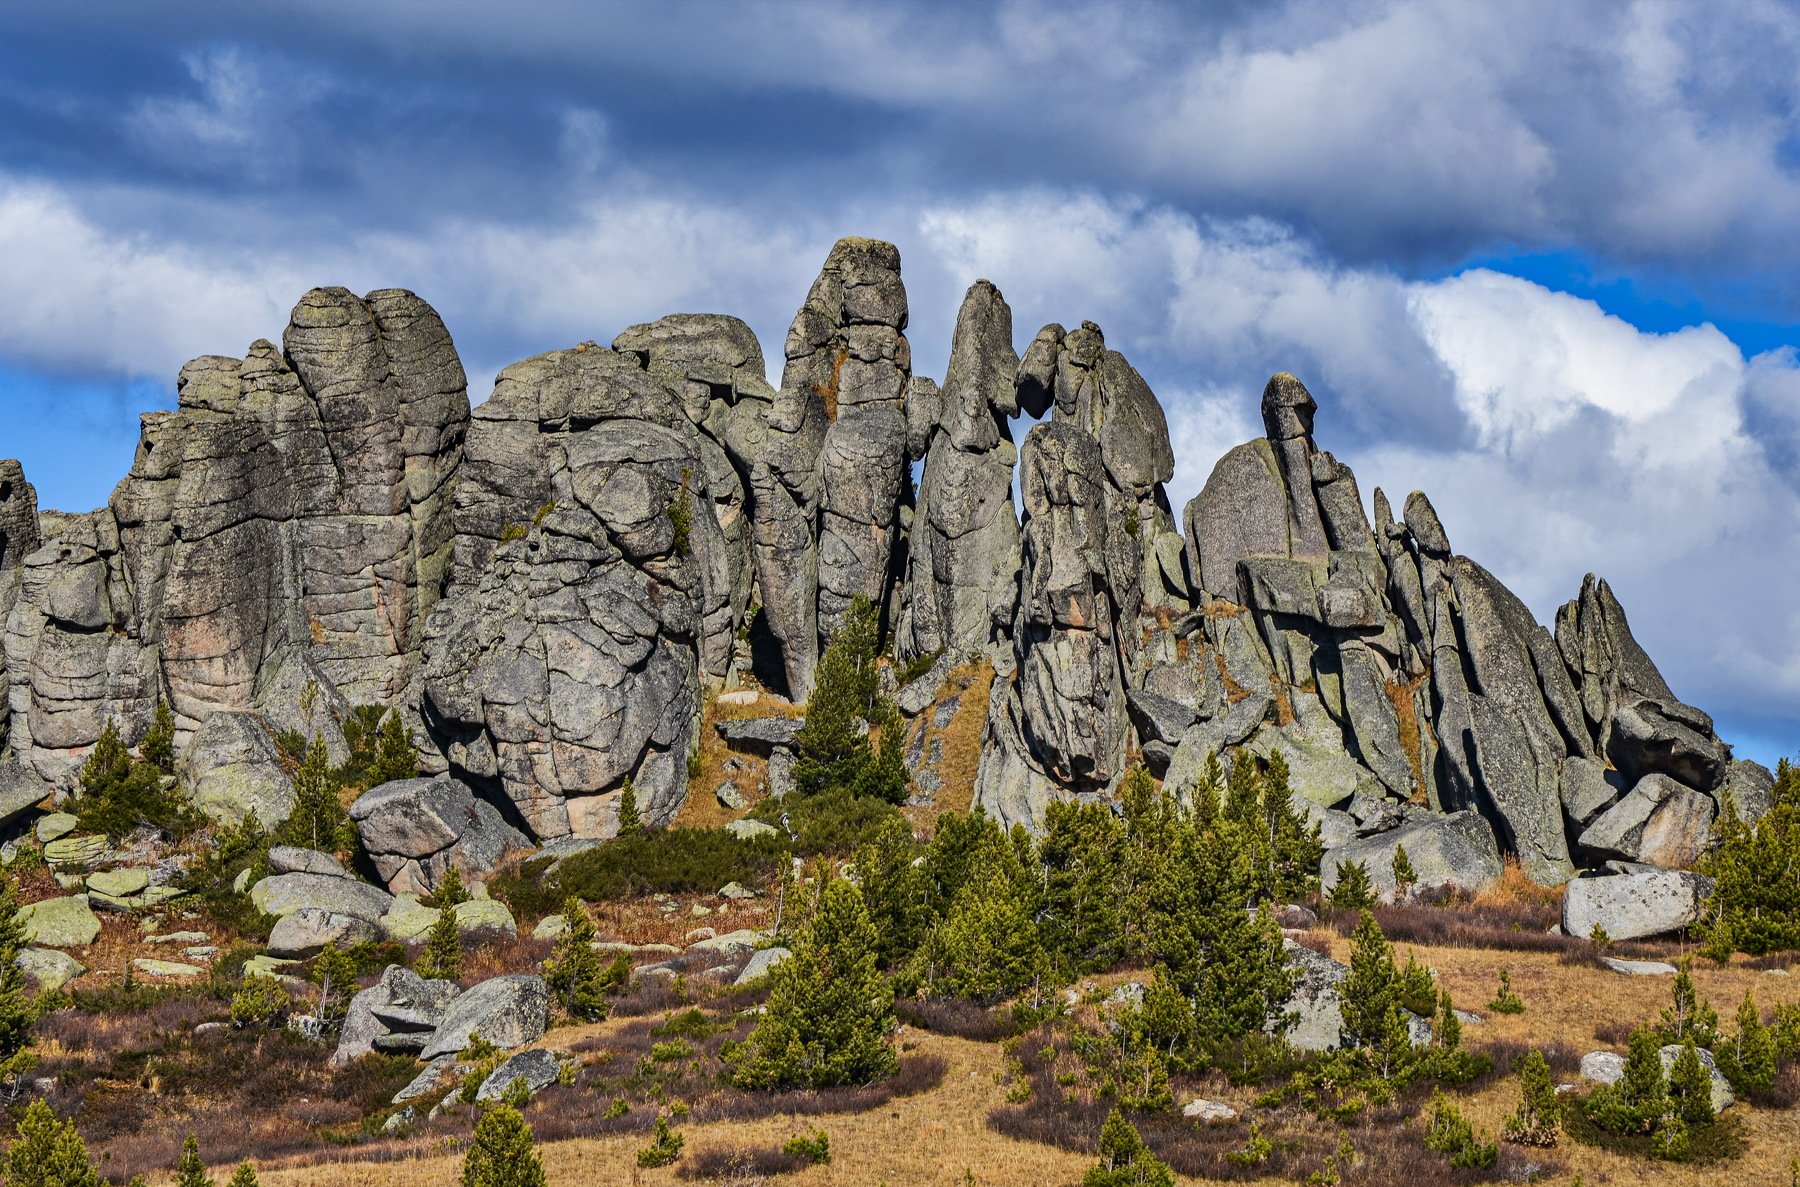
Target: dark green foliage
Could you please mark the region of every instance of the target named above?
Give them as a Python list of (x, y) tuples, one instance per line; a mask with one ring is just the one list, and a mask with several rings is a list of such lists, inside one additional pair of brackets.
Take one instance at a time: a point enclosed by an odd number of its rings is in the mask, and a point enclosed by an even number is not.
[(1737, 1033), (1726, 1038), (1714, 1048), (1715, 1059), (1720, 1071), (1738, 1093), (1747, 1095), (1767, 1091), (1773, 1084), (1777, 1070), (1778, 1059), (1774, 1034), (1763, 1023), (1751, 991), (1747, 990), (1736, 1016)]
[(1683, 960), (1673, 984), (1671, 1005), (1663, 1010), (1656, 1031), (1664, 1044), (1681, 1043), (1690, 1039), (1700, 1046), (1710, 1048), (1716, 1043), (1718, 1035), (1718, 1016), (1712, 1006), (1698, 995), (1690, 974), (1690, 961)]
[(259, 910), (247, 895), (238, 893), (232, 888), (239, 875), (249, 870), (248, 881), (253, 883), (269, 873), (268, 856), (272, 840), (253, 812), (239, 824), (215, 826), (210, 842), (202, 847), (194, 864), (181, 876), (178, 884), (187, 894), (182, 905), (198, 912), (217, 927), (264, 940), (276, 921)]
[(860, 795), (852, 788), (832, 788), (811, 796), (796, 796), (765, 800), (752, 812), (752, 818), (773, 824), (791, 833), (793, 853), (803, 856), (847, 853), (872, 840), (888, 822), (901, 819), (897, 808), (886, 800)]
[(372, 787), (395, 781), (419, 777), (418, 760), (412, 737), (396, 711), (390, 711), (379, 730), (375, 759), (365, 786)]
[(31, 1063), (30, 1032), (35, 1012), (25, 986), (24, 973), (14, 962), (26, 945), (23, 924), (19, 917), (20, 901), (17, 886), (11, 878), (0, 874), (0, 1088), (10, 1088)]
[(0, 1170), (8, 1187), (103, 1187), (103, 1183), (92, 1164), (85, 1146), (73, 1122), (60, 1122), (42, 1099), (29, 1103), (18, 1124), (16, 1137), (0, 1161)]
[(563, 913), (568, 925), (565, 931), (557, 937), (544, 967), (544, 976), (555, 998), (572, 1018), (589, 1022), (603, 1020), (608, 1014), (607, 997), (629, 978), (629, 963), (621, 969), (619, 960), (604, 962), (592, 946), (598, 931), (581, 900), (571, 897), (563, 904)]
[(653, 1168), (666, 1166), (678, 1161), (685, 1143), (685, 1138), (671, 1129), (666, 1115), (658, 1114), (653, 1129), (651, 1145), (638, 1151), (636, 1156), (637, 1166), (644, 1168)]
[(158, 770), (163, 775), (174, 774), (175, 750), (175, 725), (173, 715), (167, 703), (159, 700), (156, 707), (151, 728), (140, 743), (139, 754), (142, 760)]
[(1026, 887), (1028, 877), (1008, 844), (991, 849), (989, 856), (963, 885), (944, 916), (934, 927), (924, 943), (925, 983), (931, 992), (986, 1002), (997, 1001), (1039, 981), (1047, 971), (1047, 962)]
[(173, 1187), (214, 1187), (213, 1181), (208, 1174), (199, 1153), (197, 1139), (190, 1133), (184, 1141), (181, 1154), (176, 1166)]
[(1520, 1104), (1507, 1123), (1503, 1136), (1508, 1142), (1537, 1147), (1550, 1147), (1556, 1144), (1561, 1125), (1561, 1104), (1548, 1063), (1540, 1051), (1533, 1049), (1519, 1063), (1521, 1090)]
[(1127, 832), (1125, 822), (1102, 804), (1059, 802), (1050, 804), (1038, 853), (1043, 882), (1043, 907), (1041, 921), (1044, 945), (1060, 967), (1070, 973), (1098, 971), (1112, 966), (1126, 954)]
[[(879, 654), (879, 611), (864, 595), (855, 596), (839, 630), (818, 663), (807, 708), (806, 723), (796, 739), (795, 783), (802, 797), (835, 790), (896, 803), (904, 799), (909, 777), (901, 752), (901, 725), (891, 708), (877, 701), (877, 658)], [(879, 746), (872, 746), (863, 725), (881, 728)]]
[(245, 976), (230, 1004), (230, 1015), (233, 1023), (238, 1026), (266, 1025), (273, 1022), (284, 1014), (291, 1004), (289, 995), (280, 981), (268, 976)]
[(328, 752), (322, 737), (315, 735), (294, 777), (295, 804), (291, 815), (275, 830), (277, 843), (335, 854), (346, 854), (356, 842), (356, 832), (340, 799), (339, 782), (331, 770)]
[(1667, 1111), (1668, 1094), (1660, 1057), (1660, 1041), (1656, 1032), (1648, 1028), (1638, 1028), (1632, 1032), (1627, 1061), (1619, 1082), (1594, 1089), (1583, 1103), (1583, 1113), (1600, 1129), (1614, 1133), (1649, 1134)]
[(642, 834), (643, 825), (632, 778), (627, 775), (621, 788), (618, 811), (618, 824), (616, 832), (617, 837), (628, 837)]
[(225, 1187), (260, 1187), (259, 1180), (253, 1165), (249, 1160), (243, 1160), (237, 1167)]
[(454, 864), (450, 864), (441, 878), (437, 887), (431, 898), (431, 905), (441, 909), (454, 907), (470, 900), (470, 894), (464, 882), (460, 868)]
[(1757, 955), (1784, 949), (1800, 949), (1800, 773), (1785, 760), (1779, 762), (1767, 812), (1751, 825), (1742, 821), (1730, 801), (1715, 825), (1717, 845), (1700, 866), (1716, 881), (1706, 909), (1710, 945)]
[(1415, 957), (1409, 954), (1408, 962), (1401, 973), (1399, 986), (1400, 1002), (1403, 1008), (1422, 1017), (1430, 1017), (1436, 1012), (1439, 1001), (1438, 990), (1430, 969), (1417, 961)]
[(785, 838), (760, 837), (741, 841), (724, 830), (679, 828), (648, 831), (621, 837), (567, 858), (552, 877), (543, 876), (549, 859), (531, 860), (491, 884), (491, 891), (521, 916), (540, 916), (554, 912), (566, 896), (573, 895), (587, 902), (603, 902), (645, 894), (713, 892), (733, 880), (753, 886), (787, 864), (788, 844)]
[(1494, 1166), (1498, 1156), (1498, 1145), (1478, 1139), (1469, 1123), (1454, 1103), (1438, 1091), (1434, 1091), (1432, 1109), (1428, 1119), (1425, 1145), (1434, 1152), (1449, 1155), (1451, 1167), (1459, 1169), (1484, 1169)]
[(829, 1137), (824, 1129), (818, 1128), (807, 1134), (796, 1135), (783, 1144), (782, 1150), (784, 1154), (803, 1159), (808, 1163), (814, 1165), (828, 1164), (831, 1160)]
[(875, 928), (877, 960), (882, 967), (894, 967), (911, 954), (931, 922), (928, 912), (929, 882), (924, 868), (914, 864), (922, 851), (904, 820), (897, 815), (884, 820), (874, 838), (857, 849), (853, 863), (866, 906)]
[(1096, 1165), (1087, 1171), (1082, 1180), (1082, 1187), (1174, 1187), (1174, 1177), (1169, 1168), (1153, 1154), (1130, 1122), (1115, 1105), (1102, 1127)]
[(1365, 864), (1359, 861), (1341, 862), (1337, 867), (1337, 879), (1327, 896), (1327, 905), (1334, 911), (1361, 911), (1373, 906), (1376, 900), (1372, 883)]
[(869, 1083), (892, 1075), (898, 1064), (887, 1037), (893, 1026), (892, 989), (877, 971), (875, 931), (858, 889), (845, 879), (820, 876), (809, 919), (797, 929), (791, 957), (773, 968), (766, 1008), (747, 1040), (727, 1054), (736, 1085), (749, 1089), (812, 1088)]
[(476, 1124), (460, 1180), (461, 1187), (547, 1187), (547, 1181), (534, 1145), (531, 1129), (517, 1109), (508, 1104), (502, 1104), (485, 1112)]
[(320, 987), (318, 1013), (322, 1019), (331, 1020), (340, 1018), (357, 989), (358, 963), (354, 956), (332, 944), (327, 945), (313, 961), (309, 979)]
[(1668, 1094), (1672, 1106), (1683, 1122), (1690, 1126), (1710, 1125), (1716, 1118), (1711, 1098), (1712, 1082), (1710, 1074), (1700, 1059), (1694, 1041), (1690, 1038), (1684, 1042), (1668, 1073)]
[(1373, 915), (1365, 909), (1352, 939), (1352, 955), (1348, 975), (1341, 989), (1344, 1016), (1343, 1035), (1345, 1044), (1369, 1051), (1384, 1078), (1391, 1076), (1412, 1049), (1401, 993), (1401, 976), (1395, 964), (1391, 948)]
[(116, 721), (109, 719), (80, 773), (81, 791), (70, 807), (84, 829), (117, 839), (143, 826), (179, 834), (190, 829), (194, 821), (182, 799), (163, 787), (164, 772), (151, 762), (133, 758), (123, 742)]
[(1418, 876), (1402, 844), (1395, 849), (1391, 865), (1392, 872), (1396, 887), (1396, 898), (1404, 900), (1418, 881)]
[(449, 907), (440, 908), (438, 916), (427, 934), (425, 944), (415, 967), (419, 975), (428, 979), (454, 980), (460, 975), (463, 952), (463, 944), (454, 909)]
[(1489, 1009), (1499, 1014), (1515, 1015), (1525, 1012), (1526, 1006), (1512, 986), (1509, 969), (1501, 968), (1499, 976), (1499, 987), (1494, 998), (1487, 1003)]

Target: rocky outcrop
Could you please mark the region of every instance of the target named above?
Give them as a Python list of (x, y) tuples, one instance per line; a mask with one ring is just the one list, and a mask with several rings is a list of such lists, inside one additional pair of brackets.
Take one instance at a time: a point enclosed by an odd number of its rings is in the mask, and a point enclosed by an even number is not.
[(371, 790), (358, 798), (349, 809), (363, 849), (392, 894), (431, 895), (452, 866), (466, 877), (484, 874), (494, 869), (509, 850), (528, 848), (527, 839), (503, 819), (495, 808), (476, 797), (467, 786), (447, 776), (396, 781)]

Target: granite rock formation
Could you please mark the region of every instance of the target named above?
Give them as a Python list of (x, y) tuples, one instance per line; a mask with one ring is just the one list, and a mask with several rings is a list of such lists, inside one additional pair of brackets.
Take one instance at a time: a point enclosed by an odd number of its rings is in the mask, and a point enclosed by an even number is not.
[[(505, 847), (610, 836), (625, 793), (653, 825), (669, 822), (684, 802), (708, 695), (753, 679), (800, 702), (852, 598), (869, 597), (911, 682), (893, 690), (902, 714), (922, 716), (955, 666), (979, 660), (994, 670), (972, 800), (1006, 822), (1038, 823), (1052, 800), (1106, 798), (1136, 761), (1184, 795), (1213, 754), (1284, 755), (1298, 803), (1323, 827), (1327, 881), (1341, 860), (1366, 859), (1377, 872), (1400, 843), (1436, 885), (1479, 886), (1508, 854), (1545, 884), (1608, 865), (1626, 876), (1691, 864), (1728, 801), (1746, 817), (1766, 806), (1771, 775), (1733, 757), (1706, 714), (1680, 701), (1636, 640), (1610, 587), (1591, 576), (1547, 630), (1487, 568), (1459, 554), (1426, 495), (1364, 500), (1353, 472), (1315, 442), (1316, 399), (1296, 376), (1276, 374), (1262, 393), (1263, 436), (1227, 451), (1177, 518), (1166, 491), (1175, 462), (1163, 410), (1146, 381), (1093, 323), (1045, 326), (1018, 354), (1010, 308), (994, 284), (977, 280), (962, 299), (942, 384), (913, 373), (899, 251), (884, 242), (848, 238), (835, 244), (787, 332), (779, 387), (749, 326), (724, 314), (677, 314), (512, 364), (473, 413), (449, 332), (412, 293), (314, 289), (296, 306), (280, 347), (259, 340), (243, 359), (203, 356), (180, 371), (177, 410), (145, 415), (136, 461), (106, 507), (75, 516), (41, 510), (18, 462), (0, 462), (0, 761), (34, 789), (65, 793), (109, 718), (134, 742), (164, 699), (176, 715), (183, 786), (215, 817), (278, 820), (293, 801), (274, 733), (319, 734), (338, 760), (353, 705), (397, 708), (432, 779), (369, 793), (357, 813), (368, 849), (395, 891), (427, 891), (451, 861), (481, 870)], [(297, 900), (311, 933), (374, 908)], [(1012, 419), (1037, 421), (1015, 447)]]

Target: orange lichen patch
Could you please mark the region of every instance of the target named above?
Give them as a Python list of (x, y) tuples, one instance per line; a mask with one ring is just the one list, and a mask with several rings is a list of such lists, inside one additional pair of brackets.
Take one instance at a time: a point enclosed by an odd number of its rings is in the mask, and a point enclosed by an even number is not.
[(1288, 726), (1296, 720), (1292, 699), (1287, 686), (1277, 675), (1270, 673), (1270, 687), (1276, 710), (1276, 722), (1278, 726)]
[(326, 631), (320, 620), (316, 617), (308, 617), (308, 627), (311, 638), (314, 643), (324, 643), (326, 639)]
[(824, 384), (814, 384), (814, 391), (824, 403), (824, 408), (828, 421), (835, 422), (838, 416), (838, 400), (841, 382), (841, 370), (848, 357), (847, 347), (839, 346), (834, 353), (830, 379)]
[(1243, 700), (1250, 696), (1250, 690), (1236, 682), (1229, 671), (1222, 653), (1214, 650), (1211, 655), (1225, 692), (1227, 702), (1234, 704)]

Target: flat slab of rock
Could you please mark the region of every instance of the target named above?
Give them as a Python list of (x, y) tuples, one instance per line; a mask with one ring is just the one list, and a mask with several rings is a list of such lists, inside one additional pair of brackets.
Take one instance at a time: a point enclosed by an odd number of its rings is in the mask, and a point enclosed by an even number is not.
[(1674, 975), (1678, 971), (1674, 965), (1665, 962), (1630, 960), (1608, 957), (1601, 957), (1601, 963), (1607, 968), (1623, 975), (1642, 976)]
[(133, 969), (147, 976), (162, 978), (190, 977), (204, 975), (206, 970), (199, 966), (177, 962), (148, 958), (138, 958), (131, 961)]
[(476, 1094), (477, 1104), (502, 1100), (516, 1082), (524, 1081), (528, 1097), (534, 1095), (558, 1081), (561, 1069), (561, 1062), (553, 1052), (541, 1048), (517, 1053), (504, 1061), (483, 1081)]
[(149, 871), (138, 868), (126, 868), (98, 872), (87, 876), (86, 883), (88, 890), (117, 898), (124, 898), (141, 893), (151, 884)]
[(477, 1035), (502, 1050), (510, 1050), (538, 1040), (547, 1029), (549, 996), (545, 979), (534, 975), (509, 975), (491, 979), (466, 990), (448, 1005), (443, 1021), (422, 1050), (421, 1057), (427, 1060), (464, 1050)]
[(100, 933), (101, 925), (84, 896), (68, 896), (44, 900), (22, 908), (19, 914), (25, 943), (44, 948), (65, 948), (84, 947), (93, 943)]
[(74, 815), (63, 812), (56, 812), (41, 818), (36, 824), (35, 835), (40, 844), (47, 844), (67, 836), (78, 828), (79, 822)]
[(433, 1093), (439, 1089), (448, 1087), (458, 1068), (458, 1061), (455, 1056), (444, 1056), (433, 1061), (393, 1097), (391, 1103), (398, 1105)]
[(748, 929), (742, 929), (697, 942), (690, 946), (690, 951), (710, 952), (731, 955), (754, 950), (769, 938), (766, 933)]
[(105, 837), (98, 836), (66, 837), (45, 844), (43, 852), (46, 863), (55, 868), (90, 868), (107, 859), (111, 852)]
[(278, 917), (289, 915), (303, 908), (312, 907), (338, 914), (349, 915), (376, 922), (391, 909), (395, 898), (384, 890), (353, 879), (310, 873), (288, 873), (275, 875), (255, 883), (250, 889), (250, 898), (260, 910)]
[(1565, 888), (1561, 923), (1566, 934), (1588, 939), (1598, 927), (1614, 940), (1627, 940), (1676, 932), (1700, 920), (1705, 899), (1712, 891), (1712, 879), (1686, 871), (1659, 870), (1572, 879)]
[(803, 717), (794, 718), (770, 716), (715, 722), (715, 729), (728, 744), (736, 748), (766, 752), (773, 748), (794, 749), (799, 732), (804, 728), (805, 721)]
[(1182, 1108), (1182, 1115), (1186, 1118), (1208, 1122), (1221, 1122), (1235, 1120), (1239, 1114), (1235, 1108), (1224, 1103), (1196, 1097)]
[(269, 855), (270, 868), (274, 874), (293, 873), (307, 873), (349, 879), (350, 874), (334, 856), (319, 851), (289, 846), (276, 846), (271, 849)]
[(761, 821), (751, 820), (735, 820), (725, 824), (725, 830), (740, 840), (750, 840), (760, 836), (781, 836), (780, 829)]

